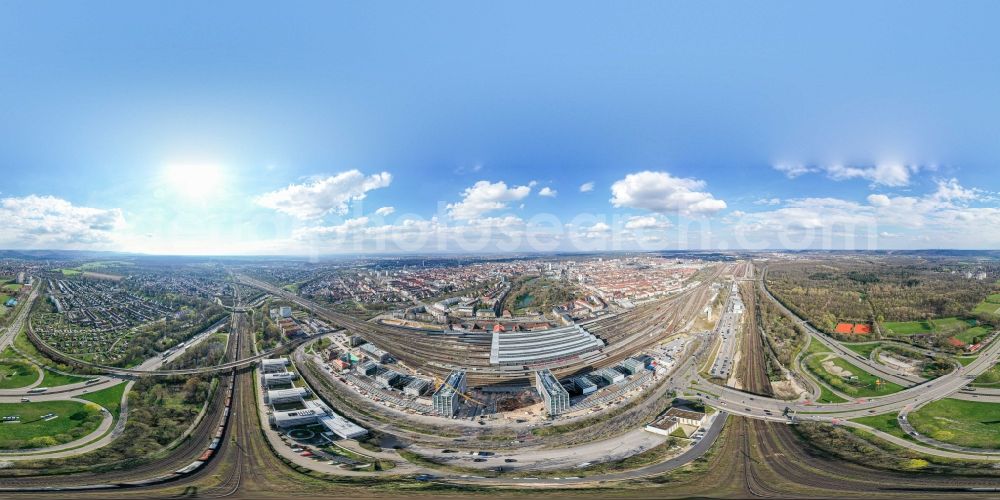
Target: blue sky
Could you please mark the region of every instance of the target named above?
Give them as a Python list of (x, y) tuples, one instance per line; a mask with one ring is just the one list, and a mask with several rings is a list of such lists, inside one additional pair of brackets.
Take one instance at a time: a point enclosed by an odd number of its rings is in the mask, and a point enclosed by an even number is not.
[(0, 3), (0, 217), (0, 248), (87, 248), (162, 253), (281, 253), (310, 255), (345, 252), (710, 248), (993, 248), (1000, 244), (997, 167), (1000, 156), (1000, 66), (996, 62), (998, 4), (994, 2), (862, 2), (832, 6), (800, 2), (634, 2), (614, 7), (600, 3), (300, 3), (292, 8), (242, 2), (94, 2), (48, 6), (35, 2)]

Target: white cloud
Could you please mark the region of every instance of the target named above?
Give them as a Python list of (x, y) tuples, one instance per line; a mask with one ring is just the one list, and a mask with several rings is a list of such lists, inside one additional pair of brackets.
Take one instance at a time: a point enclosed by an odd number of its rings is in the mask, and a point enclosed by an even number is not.
[(0, 199), (0, 240), (6, 245), (15, 245), (19, 248), (85, 248), (100, 247), (115, 240), (116, 232), (124, 228), (125, 222), (121, 209), (104, 209), (76, 206), (69, 201), (51, 196), (30, 195), (23, 197), (11, 197)]
[(665, 229), (671, 227), (672, 225), (669, 220), (650, 215), (648, 216), (633, 216), (626, 220), (624, 227), (631, 230), (656, 229)]
[(912, 174), (917, 173), (921, 168), (916, 165), (906, 165), (895, 163), (884, 163), (873, 166), (861, 167), (855, 167), (839, 165), (832, 165), (824, 168), (828, 177), (837, 181), (859, 178), (867, 180), (874, 184), (895, 187), (908, 185)]
[(465, 220), (474, 219), (492, 211), (506, 209), (508, 202), (522, 200), (530, 194), (531, 186), (518, 186), (509, 188), (503, 181), (492, 183), (483, 179), (463, 191), (463, 201), (447, 205), (448, 212), (454, 219)]
[(886, 207), (891, 205), (891, 200), (887, 195), (881, 194), (872, 194), (867, 197), (867, 199), (870, 205), (877, 207)]
[(587, 238), (588, 239), (605, 238), (611, 235), (612, 229), (609, 225), (603, 222), (597, 222), (592, 225), (585, 227), (581, 227), (577, 233), (577, 237)]
[(785, 174), (788, 178), (793, 179), (807, 173), (815, 172), (816, 168), (798, 164), (776, 164), (771, 167)]
[(674, 177), (665, 172), (645, 171), (631, 174), (613, 184), (611, 189), (613, 195), (610, 201), (616, 207), (640, 208), (659, 213), (678, 213), (684, 215), (710, 215), (726, 208), (726, 202), (716, 198), (710, 193), (702, 191), (707, 183), (698, 179)]
[(594, 191), (593, 190), (595, 186), (595, 183), (591, 181), (592, 182), (587, 182), (583, 184), (579, 187), (579, 191), (583, 193)]
[(784, 207), (773, 210), (744, 214), (739, 222), (739, 229), (753, 231), (767, 231), (779, 233), (784, 231), (813, 230), (829, 228), (836, 226), (855, 227), (874, 225), (876, 221), (872, 208), (854, 202), (832, 198), (806, 198), (789, 201)]
[(939, 180), (937, 183), (937, 189), (932, 196), (933, 199), (940, 202), (963, 201), (969, 201), (981, 198), (981, 191), (977, 189), (971, 189), (962, 187), (956, 178), (952, 178), (947, 180)]
[(781, 198), (763, 198), (759, 199), (754, 202), (755, 205), (760, 205), (775, 206), (781, 204)]
[(375, 210), (375, 214), (376, 214), (383, 217), (388, 216), (394, 213), (395, 212), (395, 208), (391, 206), (385, 206)]
[(467, 226), (481, 228), (492, 228), (501, 229), (520, 228), (525, 226), (525, 222), (520, 218), (516, 216), (507, 216), (503, 217), (489, 217), (477, 219), (471, 219), (466, 222)]
[(609, 225), (603, 222), (598, 222), (584, 230), (588, 232), (601, 233), (610, 232), (611, 228)]
[(862, 179), (870, 181), (874, 185), (897, 187), (909, 185), (913, 175), (922, 170), (933, 170), (935, 167), (923, 167), (919, 165), (906, 165), (899, 163), (886, 162), (873, 165), (859, 166), (852, 166), (840, 164), (835, 164), (823, 166), (808, 166), (800, 164), (778, 164), (773, 166), (774, 169), (784, 173), (788, 178), (792, 179), (808, 173), (823, 172), (829, 178), (836, 181), (842, 181), (854, 179)]
[(786, 237), (791, 237), (792, 245), (796, 244), (794, 235), (807, 235), (812, 230), (817, 238), (800, 240), (822, 245), (830, 244), (831, 238), (842, 238), (855, 244), (880, 246), (874, 237), (890, 240), (893, 247), (976, 248), (991, 248), (1000, 244), (1000, 232), (983, 230), (1000, 224), (1000, 208), (970, 205), (992, 200), (987, 193), (979, 189), (963, 187), (956, 179), (938, 180), (935, 190), (919, 196), (896, 196), (889, 194), (871, 194), (866, 197), (867, 204), (834, 198), (813, 198), (790, 200), (783, 208), (747, 214), (733, 226), (738, 233), (753, 234), (770, 238), (769, 245), (788, 246)]
[(366, 177), (358, 170), (351, 170), (303, 184), (291, 185), (279, 190), (260, 195), (254, 200), (258, 205), (284, 213), (300, 219), (316, 219), (333, 212), (341, 214), (346, 213), (350, 202), (364, 199), (368, 191), (386, 187), (391, 183), (392, 177), (388, 172), (383, 172)]
[(551, 188), (546, 186), (539, 190), (538, 194), (539, 196), (548, 197), (556, 197), (557, 193), (557, 191), (552, 189)]
[(345, 220), (342, 224), (329, 226), (319, 226), (300, 228), (294, 231), (293, 238), (297, 239), (324, 238), (343, 238), (358, 233), (367, 226), (369, 220), (366, 216)]

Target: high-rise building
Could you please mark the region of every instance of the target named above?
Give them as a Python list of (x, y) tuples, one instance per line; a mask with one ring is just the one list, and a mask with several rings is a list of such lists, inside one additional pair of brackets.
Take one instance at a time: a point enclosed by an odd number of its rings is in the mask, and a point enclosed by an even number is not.
[(558, 415), (569, 410), (570, 406), (570, 401), (569, 394), (550, 370), (546, 369), (535, 372), (536, 378), (536, 388), (543, 399), (546, 410), (550, 416)]
[(445, 416), (451, 416), (456, 414), (459, 408), (460, 400), (459, 402), (460, 394), (466, 392), (466, 375), (464, 371), (452, 371), (445, 381), (432, 396), (433, 407), (438, 414)]

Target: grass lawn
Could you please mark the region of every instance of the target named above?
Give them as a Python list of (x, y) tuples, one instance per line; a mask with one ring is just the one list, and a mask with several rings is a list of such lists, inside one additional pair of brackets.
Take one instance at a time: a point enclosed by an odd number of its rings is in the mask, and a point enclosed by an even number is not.
[(1000, 313), (1000, 294), (991, 294), (974, 308), (974, 313), (983, 313), (996, 314)]
[(14, 309), (5, 306), (6, 302), (9, 300), (10, 296), (4, 293), (0, 293), (0, 316), (6, 315), (9, 311)]
[(830, 372), (824, 366), (824, 356), (816, 356), (806, 361), (806, 366), (812, 373), (837, 390), (852, 397), (871, 397), (891, 394), (903, 390), (903, 387), (893, 383), (884, 381), (876, 385), (878, 378), (860, 369), (842, 358), (834, 357), (827, 358), (836, 367), (845, 372), (849, 372), (855, 379), (850, 379)]
[(1000, 364), (994, 366), (982, 374), (974, 380), (973, 384), (979, 386), (1000, 386)]
[(122, 395), (127, 384), (123, 382), (111, 387), (98, 391), (80, 396), (80, 398), (97, 403), (107, 409), (117, 418), (120, 412)]
[(37, 368), (27, 362), (15, 359), (4, 359), (0, 361), (0, 389), (14, 389), (29, 386), (38, 379), (39, 374)]
[(975, 448), (1000, 449), (1000, 404), (950, 399), (942, 399), (928, 404), (908, 416), (909, 421), (917, 431), (939, 441)]
[(68, 277), (78, 276), (78, 275), (82, 274), (82, 272), (78, 270), (74, 269), (61, 269), (63, 276)]
[(50, 371), (51, 370), (44, 370), (44, 378), (40, 386), (49, 388), (72, 384), (80, 383), (88, 380), (88, 377), (82, 377), (70, 375), (65, 375)]
[[(72, 401), (49, 401), (47, 402), (15, 403), (0, 403), (0, 416), (20, 416), (20, 423), (0, 423), (0, 449), (25, 449), (47, 447), (76, 440), (96, 430), (103, 418), (96, 407)], [(41, 416), (50, 413), (56, 414), (57, 418), (50, 420), (42, 420)]]
[(969, 357), (959, 357), (955, 358), (961, 365), (966, 366), (970, 364), (978, 358), (978, 356), (973, 356)]
[(871, 352), (873, 351), (882, 344), (879, 343), (853, 344), (849, 343), (842, 343), (843, 346), (853, 351), (866, 358), (870, 356)]
[(16, 292), (20, 291), (23, 285), (14, 283), (9, 283), (2, 286), (3, 290), (7, 291)]
[(815, 402), (822, 403), (839, 403), (848, 402), (843, 398), (839, 397), (823, 384), (819, 384), (821, 389), (821, 393), (819, 399)]
[(812, 339), (806, 352), (806, 355), (816, 353), (827, 353), (832, 352), (830, 349), (820, 342), (814, 339)]
[(912, 321), (908, 322), (886, 322), (882, 324), (883, 330), (890, 334), (899, 335), (913, 335), (933, 332), (933, 329), (927, 321)]
[(984, 337), (989, 334), (991, 330), (983, 326), (974, 326), (954, 336), (956, 338), (967, 344), (973, 343), (973, 339), (977, 337)]
[(873, 428), (894, 436), (906, 439), (910, 439), (898, 424), (898, 412), (889, 414), (877, 415), (862, 417), (852, 419), (850, 420)]

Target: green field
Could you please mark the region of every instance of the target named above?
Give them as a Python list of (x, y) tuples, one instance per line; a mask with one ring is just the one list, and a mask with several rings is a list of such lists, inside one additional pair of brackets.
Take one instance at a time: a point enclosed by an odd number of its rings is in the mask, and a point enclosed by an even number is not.
[(66, 277), (71, 277), (81, 275), (82, 273), (81, 271), (74, 269), (61, 269), (62, 274)]
[[(0, 423), (0, 449), (26, 449), (47, 447), (76, 440), (94, 431), (100, 424), (103, 418), (95, 406), (72, 401), (51, 401), (47, 402), (15, 403), (0, 403), (0, 416), (20, 416), (20, 423)], [(41, 416), (50, 413), (57, 415), (53, 420), (41, 420)]]
[(976, 321), (952, 317), (924, 321), (892, 322), (882, 323), (883, 330), (890, 335), (905, 336), (934, 333), (939, 332), (957, 331), (954, 337), (968, 344), (976, 337), (984, 336), (990, 332), (990, 326), (976, 325)]
[(973, 448), (1000, 449), (1000, 404), (950, 399), (942, 399), (928, 404), (915, 412), (909, 413), (908, 420), (917, 431), (934, 439), (940, 441)]
[(910, 438), (903, 430), (900, 426), (897, 418), (899, 413), (889, 413), (891, 414), (875, 415), (851, 419), (851, 421), (866, 425), (873, 428), (894, 436), (906, 439)]
[(973, 356), (971, 357), (960, 357), (954, 358), (963, 366), (967, 366), (978, 358), (978, 356)]
[[(845, 394), (854, 397), (871, 397), (891, 394), (903, 390), (903, 387), (893, 383), (882, 381), (880, 385), (876, 383), (878, 378), (864, 371), (845, 360), (838, 357), (828, 357), (820, 355), (810, 358), (805, 363), (808, 370), (832, 387)], [(846, 378), (828, 371), (823, 365), (827, 358), (836, 367), (851, 374), (855, 379)]]
[(48, 370), (44, 370), (44, 378), (40, 386), (49, 388), (78, 383), (88, 380), (89, 378), (70, 375), (65, 375)]
[(80, 396), (80, 398), (97, 403), (107, 409), (117, 418), (120, 412), (122, 395), (127, 384), (125, 383), (118, 383), (120, 384), (88, 394)]
[(23, 285), (14, 283), (9, 283), (2, 286), (3, 290), (11, 292), (19, 292)]
[(973, 312), (977, 313), (1000, 314), (1000, 294), (991, 294), (979, 304), (975, 308)]
[(806, 352), (806, 355), (810, 354), (819, 353), (827, 353), (831, 352), (830, 349), (820, 342), (812, 339)]
[(824, 385), (823, 384), (819, 384), (821, 392), (819, 397), (815, 402), (822, 403), (842, 403), (847, 402), (847, 400), (837, 395)]
[(38, 370), (32, 365), (22, 360), (8, 358), (0, 361), (0, 389), (14, 389), (29, 386), (37, 380), (39, 375)]
[(974, 380), (973, 384), (979, 386), (996, 386), (1000, 385), (1000, 364), (992, 366), (993, 367), (980, 375)]
[(871, 352), (880, 347), (881, 343), (870, 343), (860, 344), (846, 343), (842, 343), (843, 346), (853, 351), (866, 358), (870, 356)]
[(890, 334), (899, 335), (912, 335), (930, 333), (935, 331), (927, 321), (911, 321), (909, 322), (886, 322), (882, 324), (883, 330)]
[(989, 334), (991, 330), (983, 326), (975, 326), (955, 335), (955, 338), (967, 344), (973, 343), (973, 340), (978, 337), (982, 338)]

